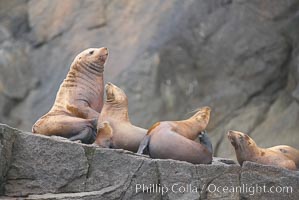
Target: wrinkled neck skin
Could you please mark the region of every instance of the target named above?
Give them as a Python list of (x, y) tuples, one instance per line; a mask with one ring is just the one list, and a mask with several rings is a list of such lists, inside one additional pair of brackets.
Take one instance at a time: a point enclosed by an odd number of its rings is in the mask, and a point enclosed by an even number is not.
[(83, 73), (86, 74), (86, 73), (93, 74), (97, 76), (103, 76), (104, 69), (104, 65), (101, 65), (95, 62), (89, 62), (81, 60), (82, 61), (78, 61), (72, 64), (73, 69), (78, 70), (78, 71)]
[(100, 116), (102, 119), (102, 120), (111, 118), (115, 120), (121, 121), (125, 121), (130, 122), (128, 114), (128, 106), (124, 104), (116, 103), (112, 101), (106, 101), (104, 105)]
[(104, 86), (100, 87), (99, 88), (99, 84), (103, 85), (104, 83), (103, 78), (104, 66), (95, 63), (91, 63), (82, 61), (80, 62), (76, 62), (71, 65), (71, 69), (67, 75), (67, 76), (64, 82), (69, 86), (77, 86), (76, 83), (78, 83), (84, 87), (86, 87), (97, 94), (98, 93), (100, 92), (95, 89), (101, 88), (101, 93), (105, 92), (104, 91)]
[[(63, 83), (62, 87), (73, 88), (79, 89), (77, 99), (72, 100), (82, 100), (88, 102), (89, 106), (98, 112), (100, 112), (103, 106), (103, 101), (102, 101), (104, 93), (104, 81), (103, 76), (104, 66), (94, 63), (84, 62), (83, 60), (80, 62), (74, 62), (71, 67), (71, 69)], [(80, 89), (87, 92), (80, 92), (79, 93)]]
[(245, 145), (239, 142), (235, 148), (237, 159), (240, 165), (242, 165), (244, 161), (255, 161), (258, 155), (259, 156), (260, 156), (261, 150), (255, 143), (253, 143), (249, 146), (250, 145)]

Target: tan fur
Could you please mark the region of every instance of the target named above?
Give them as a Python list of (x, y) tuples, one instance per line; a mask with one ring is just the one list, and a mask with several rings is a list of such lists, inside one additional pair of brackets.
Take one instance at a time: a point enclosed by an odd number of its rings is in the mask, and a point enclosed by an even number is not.
[(150, 157), (154, 158), (165, 159), (171, 159), (185, 161), (195, 164), (210, 164), (212, 161), (212, 153), (208, 151), (206, 147), (203, 145), (187, 138), (177, 133), (170, 129), (170, 127), (160, 126), (162, 127), (158, 127), (152, 132), (149, 144), (149, 153)]
[(211, 109), (209, 108), (211, 107), (203, 107), (199, 109), (198, 109), (197, 113), (188, 119), (179, 121), (168, 121), (158, 122), (151, 127), (148, 132), (149, 136), (150, 135), (154, 132), (157, 127), (169, 127), (172, 131), (185, 137), (189, 139), (194, 140), (198, 138), (198, 136), (201, 132), (201, 131), (205, 130), (209, 122)]
[(103, 75), (104, 65), (108, 56), (108, 49), (103, 47), (104, 48), (92, 48), (85, 50), (76, 56), (76, 57), (72, 63), (69, 72), (60, 87), (55, 100), (54, 104), (49, 112), (40, 118), (32, 127), (32, 132), (45, 135), (57, 135), (69, 138), (78, 134), (87, 127), (91, 129), (96, 130), (96, 122), (103, 105), (103, 100), (104, 84)]
[(146, 148), (151, 158), (170, 159), (185, 161), (195, 164), (208, 164), (212, 162), (212, 152), (209, 151), (206, 146), (193, 140), (197, 139), (201, 131), (205, 130), (209, 121), (211, 108), (207, 107), (202, 107), (204, 108), (200, 108), (198, 112), (187, 120), (177, 121), (170, 121), (158, 122), (151, 127), (148, 132), (146, 136), (141, 143), (139, 148), (138, 153), (143, 153)]
[(113, 131), (113, 130), (109, 122), (107, 121), (103, 121), (105, 122), (100, 123), (97, 128), (97, 137), (94, 143), (95, 145), (96, 143), (98, 147), (99, 146), (105, 148), (109, 148), (112, 143)]
[(248, 135), (241, 132), (235, 131), (229, 131), (227, 135), (230, 141), (235, 149), (236, 155), (238, 162), (242, 165), (244, 161), (249, 161), (267, 165), (272, 165), (281, 167), (286, 168), (292, 170), (297, 170), (299, 166), (299, 151), (296, 149), (289, 146), (283, 145), (273, 147), (269, 148), (261, 148), (257, 146), (253, 139), (248, 136)]
[[(109, 144), (109, 147), (119, 149), (123, 149), (135, 152), (137, 152), (140, 142), (145, 135), (148, 130), (132, 125), (128, 115), (128, 100), (126, 94), (119, 88), (111, 83), (107, 83), (105, 87), (106, 91), (107, 99), (104, 105), (98, 121), (98, 127), (102, 126), (103, 122), (108, 121), (113, 133), (112, 136), (111, 144)], [(98, 145), (100, 146), (103, 140), (107, 140), (107, 137), (111, 136), (103, 136), (100, 131), (97, 136), (96, 140), (93, 145)]]

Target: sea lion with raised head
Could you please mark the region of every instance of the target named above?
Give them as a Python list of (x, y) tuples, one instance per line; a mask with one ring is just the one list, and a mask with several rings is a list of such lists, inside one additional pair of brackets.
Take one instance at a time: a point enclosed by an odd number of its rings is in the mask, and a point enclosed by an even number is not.
[(97, 132), (97, 136), (94, 145), (107, 148), (123, 149), (135, 152), (137, 152), (140, 143), (148, 130), (132, 125), (128, 115), (128, 99), (124, 91), (119, 88), (111, 83), (107, 83), (105, 87), (107, 99), (104, 105), (98, 121)]
[(247, 135), (241, 132), (229, 130), (227, 134), (228, 138), (235, 150), (237, 159), (240, 165), (242, 165), (244, 161), (248, 161), (255, 162), (260, 164), (277, 166), (289, 169), (290, 170), (298, 170), (299, 166), (299, 150), (296, 149), (289, 146), (283, 145), (276, 146), (269, 148), (262, 148), (258, 147), (254, 140)]
[[(142, 141), (140, 145), (138, 150), (138, 154), (148, 153), (151, 158), (170, 159), (185, 161), (195, 164), (208, 164), (212, 162), (212, 146), (209, 140), (206, 132), (203, 132), (206, 128), (208, 124), (210, 116), (210, 107), (204, 107), (199, 109), (197, 113), (188, 119), (180, 121), (168, 121), (158, 122), (151, 127)], [(201, 142), (201, 143), (193, 141), (199, 137)], [(200, 137), (201, 134), (205, 136)]]
[(54, 104), (48, 113), (41, 117), (32, 127), (32, 132), (48, 136), (53, 135), (61, 136), (73, 140), (80, 140), (85, 143), (91, 143), (94, 141), (96, 134), (96, 128), (97, 120), (103, 106), (104, 82), (103, 77), (104, 65), (106, 62), (108, 55), (108, 49), (104, 47), (102, 48), (90, 48), (85, 50), (76, 56), (65, 79), (60, 86)]

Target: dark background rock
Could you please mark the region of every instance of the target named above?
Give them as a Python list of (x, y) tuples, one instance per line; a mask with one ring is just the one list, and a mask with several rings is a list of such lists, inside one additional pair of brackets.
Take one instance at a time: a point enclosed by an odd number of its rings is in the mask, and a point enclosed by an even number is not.
[(74, 57), (84, 48), (107, 46), (111, 52), (105, 71), (105, 80), (113, 82), (125, 90), (129, 98), (129, 112), (132, 123), (148, 129), (155, 121), (166, 120), (177, 120), (189, 117), (189, 112), (201, 106), (212, 106), (212, 115), (208, 130), (215, 148), (215, 155), (234, 158), (234, 152), (225, 135), (230, 128), (249, 133), (260, 146), (267, 147), (280, 144), (287, 144), (299, 149), (299, 128), (299, 52), (298, 48), (299, 40), (299, 0), (267, 0), (259, 1), (231, 0), (143, 1), (117, 1), (101, 0), (74, 1), (2, 0), (0, 4), (0, 121), (28, 131), (36, 120), (50, 109), (60, 84), (64, 78)]

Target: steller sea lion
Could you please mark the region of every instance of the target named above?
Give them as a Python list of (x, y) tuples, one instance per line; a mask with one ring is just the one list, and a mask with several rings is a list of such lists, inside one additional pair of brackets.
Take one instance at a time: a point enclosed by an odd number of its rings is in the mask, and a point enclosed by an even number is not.
[(91, 143), (94, 141), (96, 134), (96, 128), (97, 120), (103, 106), (104, 82), (103, 77), (104, 65), (106, 62), (108, 55), (108, 49), (104, 47), (100, 48), (90, 48), (85, 50), (76, 56), (66, 77), (60, 86), (54, 104), (48, 113), (41, 117), (32, 127), (32, 132), (35, 133), (49, 136), (54, 135), (65, 137), (71, 140), (80, 140), (84, 143)]
[[(185, 161), (195, 164), (208, 164), (212, 162), (212, 146), (208, 138), (207, 134), (203, 131), (207, 126), (209, 121), (211, 108), (207, 107), (204, 107), (199, 109), (197, 113), (188, 119), (180, 121), (168, 121), (158, 122), (151, 127), (142, 141), (140, 145), (138, 150), (138, 154), (148, 153), (151, 158), (170, 159)], [(195, 141), (199, 136), (201, 143)]]
[(123, 90), (119, 88), (111, 83), (107, 83), (105, 87), (106, 93), (107, 98), (105, 102), (101, 113), (98, 120), (97, 132), (97, 136), (94, 145), (107, 148), (123, 149), (135, 152), (137, 152), (140, 143), (148, 130), (132, 125), (128, 115), (128, 100), (126, 95)]
[(240, 165), (242, 165), (244, 161), (249, 161), (267, 165), (272, 165), (281, 167), (286, 168), (292, 170), (298, 170), (299, 166), (299, 150), (296, 149), (289, 146), (283, 145), (276, 146), (269, 148), (262, 148), (258, 147), (254, 140), (247, 135), (241, 132), (229, 130), (227, 134), (228, 138), (233, 146), (235, 150), (237, 159)]

